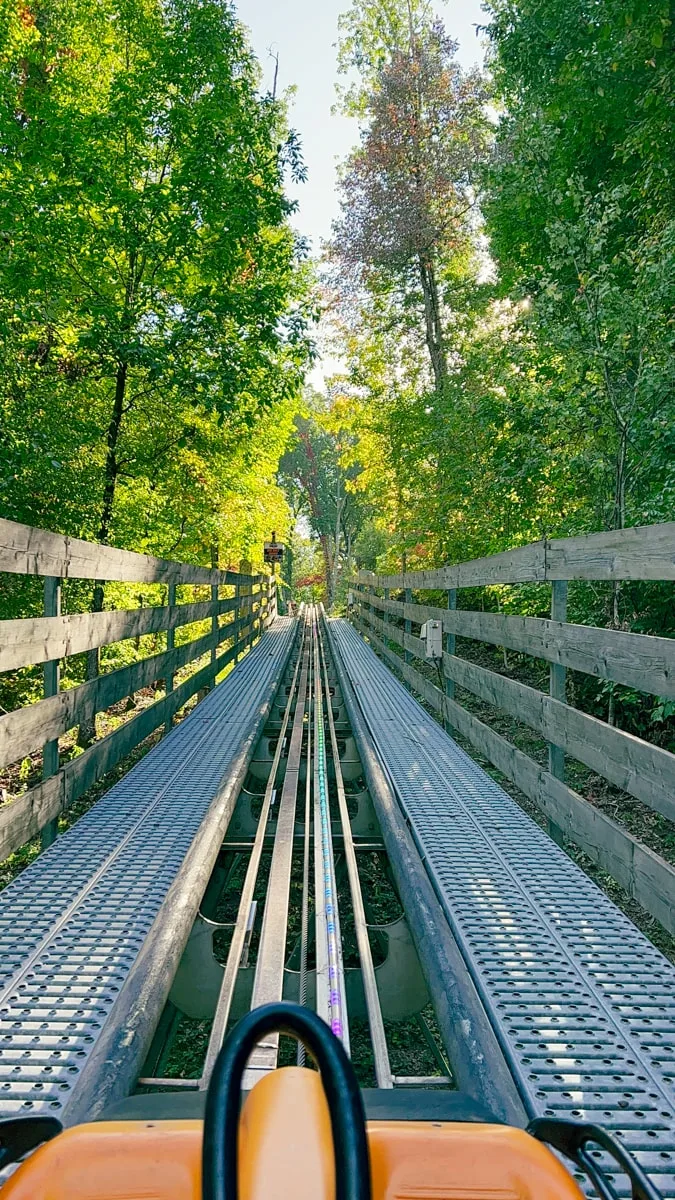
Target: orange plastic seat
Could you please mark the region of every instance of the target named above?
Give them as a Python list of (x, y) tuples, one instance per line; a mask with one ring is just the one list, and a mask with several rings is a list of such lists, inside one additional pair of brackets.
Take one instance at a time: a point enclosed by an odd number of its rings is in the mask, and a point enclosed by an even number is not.
[(455, 1123), (369, 1122), (368, 1130), (374, 1200), (473, 1200), (583, 1200), (583, 1196), (574, 1180), (550, 1151), (523, 1131), (503, 1126)]
[[(374, 1200), (518, 1200), (584, 1200), (576, 1183), (550, 1151), (523, 1131), (502, 1126), (457, 1123), (372, 1121), (368, 1125)], [(69, 1129), (36, 1151), (5, 1184), (0, 1200), (201, 1200), (201, 1121), (107, 1121)], [(239, 1124), (240, 1200), (334, 1200), (333, 1146), (328, 1111), (318, 1073), (299, 1068), (283, 1068), (262, 1079), (247, 1098)]]
[(198, 1121), (125, 1122), (127, 1121), (81, 1125), (65, 1131), (52, 1141), (42, 1146), (10, 1178), (0, 1192), (1, 1200), (201, 1200), (201, 1155), (202, 1123)]

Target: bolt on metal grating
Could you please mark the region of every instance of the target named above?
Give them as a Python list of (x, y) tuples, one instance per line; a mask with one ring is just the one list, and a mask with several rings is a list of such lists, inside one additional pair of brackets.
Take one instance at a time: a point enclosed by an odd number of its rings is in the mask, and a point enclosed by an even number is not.
[(607, 897), (475, 762), (451, 739), (345, 621), (333, 621), (334, 638), (383, 763), (409, 821), (416, 843), (530, 1114), (575, 1118), (600, 1124), (615, 1134), (643, 1165), (665, 1196), (675, 1198), (675, 969)]
[(0, 894), (0, 1116), (50, 1114), (62, 1120), (77, 1091), (78, 1080), (107, 1023), (115, 1020), (115, 1004), (156, 920), (188, 852), (236, 758), (278, 687), (295, 633), (294, 622), (280, 618), (235, 670), (91, 809)]

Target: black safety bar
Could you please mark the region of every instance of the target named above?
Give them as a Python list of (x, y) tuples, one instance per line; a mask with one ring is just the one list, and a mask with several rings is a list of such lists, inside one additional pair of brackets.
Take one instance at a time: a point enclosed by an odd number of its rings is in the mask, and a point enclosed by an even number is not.
[(619, 1194), (589, 1147), (598, 1147), (611, 1156), (630, 1181), (632, 1200), (664, 1200), (660, 1192), (651, 1181), (642, 1167), (620, 1142), (599, 1125), (558, 1118), (543, 1118), (532, 1119), (526, 1131), (539, 1140), (546, 1143), (573, 1161), (590, 1179), (602, 1200), (620, 1200)]
[(271, 1032), (282, 1032), (296, 1037), (306, 1046), (319, 1068), (329, 1110), (335, 1157), (336, 1200), (371, 1200), (370, 1168), (363, 1101), (353, 1067), (342, 1044), (317, 1014), (294, 1004), (280, 1002), (255, 1009), (240, 1020), (228, 1036), (216, 1061), (207, 1096), (205, 1116), (202, 1165), (203, 1175), (203, 1200), (238, 1200), (238, 1130), (241, 1084), (248, 1059), (258, 1041)]

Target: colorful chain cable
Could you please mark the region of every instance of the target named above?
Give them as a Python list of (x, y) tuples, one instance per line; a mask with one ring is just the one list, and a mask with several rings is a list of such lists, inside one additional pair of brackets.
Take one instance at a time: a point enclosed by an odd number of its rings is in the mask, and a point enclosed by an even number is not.
[(342, 1039), (344, 1031), (342, 1016), (344, 1008), (341, 992), (340, 958), (337, 915), (333, 867), (330, 851), (332, 837), (331, 832), (327, 782), (327, 769), (325, 747), (325, 735), (322, 705), (319, 700), (318, 710), (317, 733), (319, 800), (321, 821), (323, 874), (328, 956), (329, 990), (332, 1032)]

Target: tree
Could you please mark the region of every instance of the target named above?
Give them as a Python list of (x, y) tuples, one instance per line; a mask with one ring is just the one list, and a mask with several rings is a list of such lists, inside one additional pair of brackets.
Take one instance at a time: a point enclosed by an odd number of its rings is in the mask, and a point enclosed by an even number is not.
[(353, 544), (365, 517), (364, 500), (354, 491), (353, 482), (360, 469), (358, 465), (343, 466), (344, 439), (331, 416), (330, 403), (317, 394), (307, 393), (308, 411), (295, 419), (295, 437), (280, 462), (280, 479), (297, 514), (305, 513), (320, 544), (323, 557), (327, 603), (329, 608), (333, 606), (342, 558), (350, 569)]
[(227, 421), (249, 428), (257, 412), (296, 389), (305, 357), (293, 234), (287, 224), (282, 175), (285, 160), (302, 175), (295, 141), (284, 133), (281, 107), (256, 93), (257, 69), (230, 8), (213, 2), (112, 0), (94, 7), (83, 1), (7, 8), (0, 101), (0, 202), (5, 233), (0, 263), (0, 326), (9, 373), (9, 405), (38, 407), (50, 391), (83, 400), (105, 446), (102, 470), (87, 515), (87, 532), (107, 543), (114, 526), (116, 488), (129, 460), (123, 449), (125, 431), (135, 418), (148, 425), (159, 402), (170, 421), (161, 434), (168, 449), (187, 432), (191, 422), (172, 428), (171, 413), (186, 401)]
[[(361, 468), (358, 483), (377, 510), (376, 523), (388, 542), (380, 561), (394, 566), (470, 557), (543, 536), (672, 518), (675, 487), (672, 324), (675, 233), (672, 212), (672, 140), (666, 134), (672, 114), (671, 16), (661, 2), (629, 11), (617, 0), (603, 0), (591, 12), (583, 1), (544, 0), (533, 8), (508, 0), (493, 0), (491, 69), (501, 110), (496, 148), (487, 165), (481, 159), (468, 165), (469, 196), (477, 189), (493, 256), (493, 276), (476, 272), (478, 222), (473, 217), (464, 230), (465, 248), (443, 253), (443, 233), (434, 260), (440, 282), (442, 344), (426, 323), (436, 385), (432, 394), (420, 369), (424, 354), (415, 330), (424, 289), (392, 254), (392, 248), (413, 253), (423, 220), (402, 221), (399, 192), (414, 175), (414, 156), (400, 171), (400, 189), (389, 186), (370, 131), (399, 110), (393, 103), (379, 115), (390, 67), (405, 37), (405, 4), (357, 1), (346, 18), (343, 65), (363, 71), (364, 86), (350, 94), (366, 127), (344, 177), (349, 190), (342, 226), (349, 257), (332, 276), (336, 355), (344, 359), (344, 414)], [(411, 5), (409, 27), (423, 45), (424, 7)], [(398, 134), (395, 129), (379, 153), (393, 155)], [(619, 622), (619, 595), (615, 588), (609, 619)]]
[[(285, 410), (297, 394), (308, 358), (306, 265), (288, 221), (290, 208), (283, 191), (284, 172), (305, 175), (296, 137), (286, 126), (283, 105), (258, 93), (258, 69), (230, 6), (210, 0), (105, 0), (93, 6), (86, 0), (19, 5), (7, 0), (0, 29), (0, 338), (4, 370), (1, 391), (4, 513), (73, 534), (211, 561), (212, 548), (228, 525), (218, 508), (255, 484), (261, 495), (242, 504), (247, 515), (232, 547), (262, 535), (266, 512), (285, 516), (282, 497), (272, 484), (276, 461), (257, 474), (244, 448), (265, 414), (277, 408), (280, 428), (288, 428)], [(104, 605), (104, 588), (97, 586), (91, 603), (95, 612)], [(282, 447), (269, 424), (266, 433), (278, 456)], [(98, 654), (91, 652), (87, 673), (97, 672)]]
[[(532, 324), (541, 345), (557, 349), (564, 363), (570, 395), (578, 399), (595, 434), (597, 525), (617, 527), (672, 512), (673, 474), (668, 429), (672, 426), (673, 338), (672, 321), (675, 228), (672, 212), (672, 140), (665, 132), (672, 117), (671, 17), (664, 3), (627, 8), (616, 0), (603, 0), (590, 12), (582, 0), (566, 4), (551, 0), (534, 10), (495, 0), (490, 30), (495, 74), (505, 107), (486, 203), (488, 226), (505, 287), (533, 298)], [(663, 509), (664, 487), (670, 499)]]
[(363, 118), (373, 94), (379, 89), (382, 71), (391, 59), (430, 26), (433, 20), (433, 9), (429, 0), (354, 0), (350, 8), (338, 17), (339, 39), (337, 49), (338, 74), (352, 77), (347, 87), (338, 84), (337, 90), (339, 106), (345, 115)]
[(420, 310), (435, 387), (441, 391), (449, 375), (444, 312), (452, 303), (458, 276), (472, 269), (471, 213), (474, 205), (474, 181), (488, 142), (489, 126), (485, 116), (486, 86), (476, 72), (464, 74), (454, 56), (457, 48), (438, 22), (411, 24), (407, 31), (397, 30), (404, 43), (391, 47), (377, 75), (377, 85), (364, 107), (361, 145), (349, 158), (340, 184), (342, 217), (334, 226), (331, 256), (339, 274), (350, 273), (352, 294), (377, 287), (382, 276), (404, 312)]

